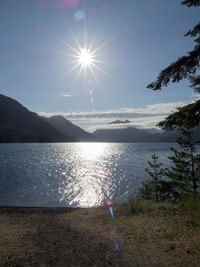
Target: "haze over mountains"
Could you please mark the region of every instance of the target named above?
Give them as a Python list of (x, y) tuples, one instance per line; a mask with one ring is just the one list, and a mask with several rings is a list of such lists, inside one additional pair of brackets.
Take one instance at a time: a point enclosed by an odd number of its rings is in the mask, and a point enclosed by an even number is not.
[(109, 129), (101, 129), (94, 131), (94, 135), (98, 137), (99, 141), (110, 142), (160, 142), (175, 142), (177, 136), (177, 132), (170, 132), (152, 133), (147, 130), (139, 129), (138, 129), (134, 127), (127, 127), (129, 128)]
[[(40, 116), (36, 113), (30, 111), (14, 99), (0, 94), (0, 143), (19, 142), (99, 142), (170, 142), (175, 142), (178, 133), (172, 132), (167, 132), (153, 133), (145, 129), (139, 129), (132, 127), (113, 129), (104, 129), (96, 130), (93, 134), (86, 131), (75, 125), (65, 118), (61, 116), (55, 116), (48, 118)], [(124, 121), (117, 120), (119, 121), (112, 122), (111, 124), (124, 123)], [(126, 121), (127, 125), (130, 121)]]

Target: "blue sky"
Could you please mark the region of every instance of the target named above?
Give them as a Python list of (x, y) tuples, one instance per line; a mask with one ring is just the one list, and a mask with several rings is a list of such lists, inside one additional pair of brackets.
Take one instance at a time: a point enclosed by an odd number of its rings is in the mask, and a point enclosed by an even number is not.
[[(0, 92), (17, 100), (31, 110), (45, 115), (62, 114), (73, 122), (90, 131), (103, 127), (110, 121), (117, 119), (129, 119), (132, 125), (139, 127), (152, 127), (175, 107), (192, 101), (193, 89), (189, 88), (187, 80), (176, 84), (172, 84), (161, 91), (154, 92), (146, 88), (147, 84), (155, 80), (161, 70), (193, 48), (194, 44), (192, 38), (184, 37), (184, 33), (199, 22), (199, 8), (189, 8), (182, 6), (178, 0), (60, 0), (5, 0), (0, 2), (0, 30), (1, 34), (0, 51)], [(93, 39), (93, 45), (91, 50), (99, 61), (95, 63), (97, 68), (91, 67), (94, 75), (88, 70), (79, 72), (80, 66), (72, 70), (76, 63), (72, 63), (74, 52), (69, 45), (78, 51), (77, 41), (83, 49), (86, 38), (89, 45)]]

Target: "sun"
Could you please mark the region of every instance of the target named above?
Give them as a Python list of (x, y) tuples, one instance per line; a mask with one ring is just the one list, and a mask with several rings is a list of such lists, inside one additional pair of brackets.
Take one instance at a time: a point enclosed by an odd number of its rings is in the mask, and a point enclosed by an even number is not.
[(78, 60), (81, 65), (81, 66), (86, 67), (90, 67), (93, 63), (93, 57), (91, 53), (85, 48), (83, 48), (82, 50), (81, 48), (78, 58)]
[(67, 42), (63, 39), (58, 36), (58, 38), (66, 45), (66, 50), (62, 54), (68, 58), (72, 58), (72, 60), (67, 60), (67, 63), (72, 64), (71, 68), (66, 69), (68, 74), (74, 71), (75, 75), (73, 80), (77, 80), (81, 73), (86, 77), (92, 77), (95, 82), (100, 88), (100, 84), (97, 75), (98, 72), (110, 77), (107, 71), (104, 70), (105, 65), (109, 65), (109, 63), (104, 61), (105, 55), (103, 50), (105, 46), (109, 44), (110, 40), (104, 40), (103, 42), (99, 42), (96, 39), (96, 33), (91, 37), (89, 38), (86, 31), (84, 31), (84, 34), (81, 40), (78, 40), (74, 32), (71, 30), (72, 37), (71, 42)]

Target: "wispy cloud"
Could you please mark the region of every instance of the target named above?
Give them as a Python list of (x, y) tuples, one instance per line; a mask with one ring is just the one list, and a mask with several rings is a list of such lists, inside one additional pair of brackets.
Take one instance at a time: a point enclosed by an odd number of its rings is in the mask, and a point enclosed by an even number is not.
[(162, 115), (158, 116), (153, 116), (136, 118), (132, 120), (132, 122), (127, 125), (127, 124), (109, 125), (106, 124), (96, 125), (93, 124), (93, 125), (87, 127), (87, 130), (90, 132), (94, 132), (95, 130), (102, 129), (117, 129), (130, 127), (134, 127), (144, 129), (157, 128), (159, 128), (155, 126), (160, 122), (160, 121), (164, 119), (165, 116), (160, 116)]
[[(55, 115), (61, 115), (83, 128), (91, 132), (97, 129), (104, 128), (122, 128), (134, 126), (140, 128), (151, 128), (156, 127), (157, 123), (162, 120), (173, 111), (177, 107), (182, 106), (189, 103), (185, 102), (170, 102), (168, 103), (160, 103), (147, 106), (143, 108), (124, 108), (116, 110), (101, 111), (95, 112), (55, 112), (53, 113), (39, 112), (41, 115), (49, 117)], [(128, 124), (112, 125), (107, 125), (107, 123), (116, 119), (128, 119), (132, 122)]]
[(72, 95), (68, 94), (63, 94), (60, 96), (65, 97), (72, 97)]

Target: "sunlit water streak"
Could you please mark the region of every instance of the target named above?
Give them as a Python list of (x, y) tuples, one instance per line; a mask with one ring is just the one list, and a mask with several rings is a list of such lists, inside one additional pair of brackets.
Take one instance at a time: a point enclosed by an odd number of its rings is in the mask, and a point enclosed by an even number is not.
[(161, 161), (167, 165), (170, 161), (166, 158), (171, 154), (169, 147), (173, 144), (160, 143), (158, 144), (148, 143), (139, 144), (93, 143), (62, 143), (58, 144), (0, 144), (0, 205), (23, 206), (59, 206), (82, 207), (100, 206), (105, 203), (109, 199), (115, 202), (121, 202), (126, 200), (131, 195), (135, 195), (142, 181), (148, 178), (144, 168), (147, 167), (147, 162), (150, 158), (152, 153), (157, 153)]

